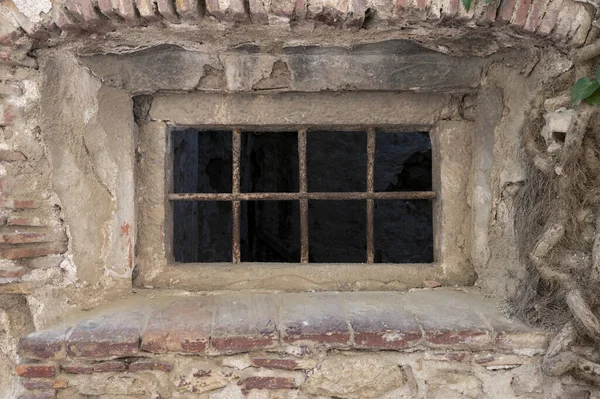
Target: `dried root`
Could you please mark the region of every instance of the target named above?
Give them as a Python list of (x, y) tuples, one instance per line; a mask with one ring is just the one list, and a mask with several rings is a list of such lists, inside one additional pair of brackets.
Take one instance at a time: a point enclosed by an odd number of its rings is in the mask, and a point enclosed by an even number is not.
[[(569, 372), (578, 377), (600, 385), (600, 364), (573, 351), (572, 347), (577, 340), (590, 339), (596, 344), (600, 343), (600, 320), (597, 314), (600, 308), (600, 296), (597, 291), (600, 280), (600, 127), (592, 122), (600, 107), (580, 103), (568, 128), (563, 145), (557, 152), (555, 143), (551, 151), (540, 138), (540, 126), (533, 121), (523, 132), (524, 148), (530, 162), (529, 189), (519, 202), (516, 229), (520, 243), (520, 251), (538, 278), (536, 291), (541, 288), (553, 298), (548, 303), (562, 302), (564, 309), (569, 311), (572, 320), (566, 322), (552, 341), (544, 358), (542, 368), (546, 374), (556, 376)], [(579, 50), (574, 57), (576, 77), (588, 72), (590, 61), (600, 55), (600, 40)], [(532, 116), (538, 117), (541, 111), (539, 106), (532, 111)]]

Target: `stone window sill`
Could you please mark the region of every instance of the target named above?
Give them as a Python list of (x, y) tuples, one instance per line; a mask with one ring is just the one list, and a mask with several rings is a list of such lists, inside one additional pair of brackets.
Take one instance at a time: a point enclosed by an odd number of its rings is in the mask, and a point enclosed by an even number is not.
[(414, 291), (406, 293), (374, 292), (261, 294), (257, 293), (231, 293), (220, 295), (169, 296), (157, 293), (145, 293), (96, 310), (71, 323), (27, 335), (21, 339), (19, 353), (24, 359), (57, 361), (66, 364), (72, 359), (100, 360), (127, 357), (144, 357), (152, 354), (175, 353), (215, 356), (265, 350), (297, 350), (299, 354), (310, 352), (315, 348), (327, 348), (373, 350), (423, 350), (428, 348), (455, 350), (486, 350), (531, 355), (543, 352), (547, 344), (547, 334), (529, 328), (502, 315), (493, 302), (472, 291), (439, 289)]

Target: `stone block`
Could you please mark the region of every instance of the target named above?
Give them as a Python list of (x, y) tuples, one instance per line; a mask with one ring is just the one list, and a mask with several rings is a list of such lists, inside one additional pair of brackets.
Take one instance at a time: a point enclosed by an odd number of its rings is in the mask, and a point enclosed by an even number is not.
[(384, 397), (385, 394), (404, 385), (404, 376), (397, 364), (388, 361), (377, 355), (368, 354), (356, 356), (333, 355), (324, 359), (319, 367), (309, 378), (302, 387), (309, 393), (315, 395), (322, 395), (328, 397), (336, 397), (348, 399), (372, 399)]
[(216, 312), (212, 330), (211, 341), (212, 348), (227, 354), (253, 351), (276, 346), (279, 341), (279, 336), (276, 323), (277, 319), (277, 313), (273, 299), (270, 295), (248, 294), (233, 294), (225, 296), (219, 296), (215, 298)]
[(75, 326), (67, 342), (67, 353), (73, 358), (102, 358), (116, 356), (123, 357), (137, 354), (139, 350), (140, 333), (148, 318), (145, 310), (141, 309), (118, 312), (100, 315), (93, 318), (82, 321)]
[(540, 24), (536, 31), (537, 34), (541, 36), (545, 36), (549, 34), (554, 28), (558, 19), (559, 13), (563, 5), (563, 0), (551, 0), (546, 7), (545, 12), (542, 19)]
[(71, 329), (67, 327), (51, 330), (35, 332), (27, 335), (20, 339), (18, 352), (21, 357), (28, 359), (40, 359), (59, 360), (64, 358), (66, 354), (66, 341)]
[[(193, 23), (197, 21), (201, 16), (202, 11), (200, 7), (200, 2), (197, 0), (174, 0), (176, 10), (181, 19), (189, 23)], [(207, 5), (211, 0), (207, 0)]]
[(58, 372), (58, 366), (55, 364), (31, 364), (28, 363), (24, 364), (20, 364), (16, 366), (16, 374), (21, 377), (30, 378), (51, 378), (56, 376)]
[(292, 389), (296, 387), (296, 384), (294, 378), (286, 377), (253, 376), (245, 379), (241, 382), (246, 390), (255, 389), (267, 389), (271, 390), (278, 389)]
[(354, 333), (354, 343), (356, 347), (368, 349), (401, 349), (417, 345), (422, 335), (420, 327), (412, 313), (399, 305), (399, 295), (388, 295), (361, 293), (347, 294), (348, 317)]
[(136, 0), (136, 6), (139, 13), (140, 17), (149, 22), (156, 22), (161, 20), (160, 16), (157, 12), (157, 3), (153, 0)]
[(211, 331), (211, 324), (213, 317), (213, 302), (212, 297), (198, 297), (177, 300), (163, 309), (156, 309), (150, 316), (148, 324), (142, 334), (141, 349), (148, 352), (159, 353), (173, 352), (195, 354), (204, 352), (208, 345)]
[(335, 347), (350, 346), (350, 333), (347, 321), (345, 317), (345, 307), (343, 296), (337, 293), (315, 293), (310, 295), (300, 294), (288, 294), (281, 297), (281, 329), (284, 342), (291, 343), (298, 343), (302, 342)]
[[(245, 21), (249, 18), (245, 10), (244, 1), (242, 0), (206, 0), (206, 10), (209, 15), (211, 15), (220, 21), (238, 22)], [(254, 5), (256, 11), (257, 6), (256, 1)]]
[(550, 0), (536, 0), (532, 2), (532, 3), (525, 23), (523, 27), (524, 31), (532, 33), (535, 32), (541, 23), (544, 14), (547, 6)]

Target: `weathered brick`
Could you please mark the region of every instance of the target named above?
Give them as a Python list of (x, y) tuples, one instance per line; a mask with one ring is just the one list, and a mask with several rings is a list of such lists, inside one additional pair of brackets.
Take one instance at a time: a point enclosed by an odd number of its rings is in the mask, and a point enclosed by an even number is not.
[(67, 250), (63, 246), (49, 245), (44, 245), (42, 246), (32, 246), (20, 247), (4, 248), (0, 249), (0, 258), (11, 259), (11, 260), (29, 258), (51, 255), (55, 255), (63, 253)]
[(422, 335), (420, 327), (412, 313), (398, 305), (398, 297), (394, 295), (388, 295), (363, 293), (347, 294), (348, 317), (354, 333), (354, 342), (356, 347), (371, 349), (399, 349), (417, 345)]
[(563, 0), (552, 0), (546, 7), (545, 13), (539, 26), (536, 32), (539, 35), (545, 36), (549, 34), (553, 30), (558, 18), (558, 16), (563, 4)]
[[(181, 19), (188, 22), (196, 22), (201, 15), (200, 3), (196, 0), (174, 0), (176, 10)], [(206, 6), (208, 10), (208, 2), (214, 2), (217, 0), (206, 0)]]
[(262, 358), (255, 358), (251, 360), (254, 367), (261, 367), (275, 369), (289, 370), (293, 370), (302, 369), (298, 361), (294, 359), (284, 359)]
[(35, 209), (40, 207), (40, 202), (32, 199), (28, 199), (6, 198), (0, 198), (0, 207), (15, 209)]
[(253, 22), (257, 23), (266, 24), (268, 23), (268, 15), (267, 11), (264, 6), (263, 0), (249, 0), (249, 6), (250, 16)]
[(349, 346), (350, 333), (344, 313), (344, 305), (342, 295), (331, 293), (316, 293), (311, 295), (301, 294), (289, 294), (282, 296), (281, 317), (283, 340), (289, 343), (304, 341), (328, 346), (339, 347)]
[(413, 313), (418, 321), (423, 331), (423, 337), (422, 344), (432, 347), (449, 348), (472, 348), (481, 349), (490, 347), (492, 331), (484, 319), (477, 314), (480, 309), (467, 301), (471, 298), (465, 293), (453, 291), (436, 290), (432, 291), (417, 292), (402, 296), (397, 305), (405, 307)]
[(67, 365), (62, 365), (61, 368), (64, 372), (71, 374), (92, 374), (94, 370), (93, 366), (92, 365), (82, 364), (65, 364)]
[(510, 25), (516, 28), (520, 28), (524, 26), (526, 22), (529, 10), (531, 6), (531, 0), (521, 0), (518, 5), (514, 14), (511, 21)]
[(55, 396), (56, 391), (54, 390), (42, 390), (44, 391), (32, 392), (26, 393), (19, 396), (18, 397), (17, 399), (53, 399)]
[(76, 326), (70, 336), (67, 343), (67, 353), (73, 357), (89, 358), (136, 355), (139, 351), (140, 331), (147, 319), (146, 309), (136, 309), (136, 310), (116, 312), (115, 313), (105, 314), (83, 321)]
[(18, 278), (28, 273), (30, 270), (24, 267), (18, 266), (0, 266), (0, 278)]
[(0, 149), (0, 162), (8, 162), (23, 161), (27, 159), (27, 158), (22, 152), (14, 150)]
[(79, 20), (83, 20), (82, 27), (89, 31), (100, 31), (107, 30), (109, 26), (107, 19), (105, 19), (96, 7), (92, 0), (69, 0), (65, 2), (65, 7), (71, 14), (77, 16)]
[(27, 363), (23, 364), (18, 364), (16, 367), (16, 374), (21, 377), (32, 378), (51, 378), (56, 376), (58, 372), (58, 366), (55, 364), (40, 364)]
[(157, 5), (158, 11), (163, 17), (167, 21), (174, 24), (180, 24), (179, 18), (175, 9), (174, 5), (173, 0), (157, 0)]
[(105, 362), (93, 364), (92, 368), (94, 372), (114, 372), (123, 371), (127, 369), (127, 364), (123, 362), (119, 361), (111, 361), (109, 362)]
[(120, 17), (117, 11), (118, 9), (118, 4), (117, 0), (98, 0), (98, 7), (103, 14), (110, 19), (118, 21)]
[(0, 233), (0, 243), (12, 244), (16, 244), (37, 243), (50, 241), (49, 237), (46, 233), (40, 232), (28, 232), (23, 231), (19, 232)]
[(47, 223), (38, 217), (28, 216), (8, 216), (5, 223), (9, 226), (16, 226), (37, 227), (42, 227), (47, 225)]
[(63, 379), (57, 380), (48, 380), (26, 379), (21, 379), (21, 385), (25, 388), (29, 390), (54, 389), (64, 389), (68, 387), (68, 381)]
[(138, 16), (135, 5), (135, 0), (117, 0), (117, 6), (116, 11), (119, 16), (125, 20), (126, 24), (133, 26), (139, 25), (140, 22)]
[(213, 297), (207, 296), (203, 297), (189, 298), (178, 300), (163, 309), (157, 309), (150, 316), (147, 327), (142, 334), (141, 350), (156, 353), (174, 352), (181, 353), (203, 353), (207, 347), (211, 331), (211, 324), (213, 317)]
[(242, 383), (246, 390), (255, 389), (292, 389), (296, 387), (295, 379), (287, 377), (270, 377), (252, 376), (254, 377), (249, 377), (242, 381)]
[(156, 370), (159, 371), (170, 372), (173, 368), (171, 364), (165, 362), (149, 360), (142, 360), (131, 363), (129, 366), (129, 371), (135, 372), (136, 371)]
[(533, 0), (530, 9), (527, 19), (524, 26), (524, 30), (528, 32), (535, 32), (539, 26), (542, 20), (546, 7), (550, 0)]
[(206, 11), (220, 21), (244, 21), (248, 19), (245, 11), (244, 0), (229, 0), (225, 1), (221, 0), (206, 0)]
[(52, 330), (42, 331), (32, 333), (25, 336), (20, 339), (18, 352), (21, 357), (29, 359), (42, 359), (59, 360), (64, 358), (66, 354), (66, 341), (71, 329), (67, 327)]
[[(5, 97), (20, 96), (24, 93), (23, 92), (22, 88), (17, 85), (18, 84), (10, 83), (0, 83), (0, 97)], [(2, 41), (2, 39), (0, 35), (0, 44)], [(6, 151), (10, 151), (8, 150), (3, 150)]]
[(160, 21), (160, 17), (157, 12), (157, 6), (154, 0), (136, 0), (137, 9), (141, 17), (145, 20), (149, 22), (153, 22)]
[(507, 23), (511, 21), (518, 0), (503, 0), (500, 5), (496, 19), (496, 24), (502, 25)]
[(233, 294), (235, 295), (219, 296), (215, 298), (216, 314), (212, 330), (211, 343), (212, 347), (223, 353), (230, 354), (257, 350), (272, 347), (278, 344), (278, 335), (276, 323), (276, 310), (272, 300), (272, 296), (256, 294)]
[(562, 39), (566, 38), (571, 28), (572, 22), (574, 21), (576, 14), (576, 5), (572, 3), (568, 3), (563, 6), (559, 13), (552, 35), (554, 39)]

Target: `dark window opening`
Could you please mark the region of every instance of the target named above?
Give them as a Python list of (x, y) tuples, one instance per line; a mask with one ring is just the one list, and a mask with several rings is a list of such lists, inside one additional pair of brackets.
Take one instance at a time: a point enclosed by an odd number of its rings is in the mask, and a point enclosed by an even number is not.
[(171, 137), (173, 164), (172, 186), (173, 254), (176, 262), (380, 263), (433, 263), (433, 225), (432, 202), (436, 194), (432, 189), (432, 155), (429, 134), (420, 132), (349, 131), (244, 132), (239, 130), (227, 131), (202, 131), (187, 129), (173, 132)]

